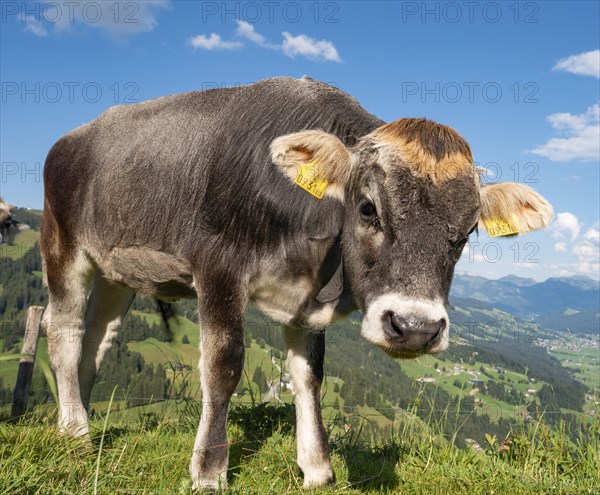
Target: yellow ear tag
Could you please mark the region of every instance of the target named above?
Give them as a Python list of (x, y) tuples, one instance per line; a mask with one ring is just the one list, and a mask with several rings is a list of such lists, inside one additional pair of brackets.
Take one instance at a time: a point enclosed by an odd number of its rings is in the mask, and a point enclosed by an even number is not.
[(494, 237), (507, 236), (519, 233), (517, 226), (516, 228), (517, 223), (513, 217), (510, 221), (503, 219), (488, 219), (484, 220), (485, 225), (488, 233), (490, 237)]
[(328, 180), (319, 178), (318, 173), (318, 164), (317, 160), (312, 162), (301, 164), (298, 174), (293, 182), (320, 200), (322, 199), (328, 185)]

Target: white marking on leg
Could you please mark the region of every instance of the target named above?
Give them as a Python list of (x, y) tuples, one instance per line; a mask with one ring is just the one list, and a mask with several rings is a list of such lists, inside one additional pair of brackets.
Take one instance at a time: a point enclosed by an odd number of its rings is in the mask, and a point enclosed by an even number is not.
[(335, 305), (331, 303), (325, 304), (317, 310), (310, 313), (307, 320), (307, 324), (311, 327), (316, 328), (322, 328), (332, 323), (336, 316), (335, 309)]
[(201, 339), (201, 358), (200, 362), (202, 394), (202, 414), (195, 442), (190, 468), (194, 488), (227, 489), (228, 450), (227, 429), (226, 431), (227, 417), (230, 400), (242, 372), (244, 360), (243, 330), (240, 325), (239, 330), (210, 330), (204, 324)]
[[(206, 489), (215, 490), (220, 489), (225, 490), (228, 486), (227, 480), (228, 454), (227, 435), (214, 435), (220, 429), (226, 431), (227, 408), (216, 406), (209, 400), (205, 400), (203, 396), (202, 407), (202, 414), (194, 445), (194, 449), (190, 466), (190, 472), (192, 479), (194, 489)], [(211, 450), (218, 450), (227, 450), (222, 458), (222, 462), (210, 469), (206, 469), (206, 462), (213, 453)], [(216, 427), (215, 423), (221, 423), (222, 420), (225, 424), (222, 428)], [(224, 420), (218, 417), (223, 416)]]
[(57, 299), (50, 286), (50, 303), (45, 315), (43, 322), (48, 338), (48, 349), (51, 361), (56, 377), (59, 399), (60, 412), (59, 425), (61, 431), (67, 431), (76, 436), (83, 436), (89, 433), (87, 414), (81, 399), (78, 375), (78, 368), (81, 356), (82, 338), (84, 333), (83, 322), (83, 315), (87, 301), (87, 293), (91, 284), (93, 268), (83, 253), (79, 251), (74, 262), (62, 273), (64, 293), (61, 298)]

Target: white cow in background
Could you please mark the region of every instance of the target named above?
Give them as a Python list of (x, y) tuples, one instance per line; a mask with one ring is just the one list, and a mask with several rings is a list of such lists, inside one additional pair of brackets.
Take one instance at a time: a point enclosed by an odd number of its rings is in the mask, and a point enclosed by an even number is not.
[(6, 242), (10, 243), (14, 241), (15, 236), (21, 231), (29, 229), (28, 226), (15, 220), (12, 213), (16, 206), (14, 206), (0, 198), (0, 243)]

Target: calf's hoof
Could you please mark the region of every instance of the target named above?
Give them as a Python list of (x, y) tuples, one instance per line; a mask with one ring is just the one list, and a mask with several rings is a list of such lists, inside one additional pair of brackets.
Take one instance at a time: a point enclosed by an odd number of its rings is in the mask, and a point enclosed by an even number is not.
[(217, 493), (222, 492), (227, 490), (228, 486), (226, 479), (222, 478), (216, 480), (202, 480), (194, 481), (192, 485), (193, 491), (195, 493)]
[(74, 438), (80, 438), (84, 440), (86, 439), (89, 440), (90, 438), (89, 426), (87, 422), (86, 423), (64, 422), (60, 422), (58, 429), (60, 434), (63, 435), (70, 436)]
[(330, 484), (334, 484), (336, 480), (334, 471), (329, 467), (325, 468), (315, 469), (308, 471), (304, 471), (304, 479), (303, 488), (306, 489), (314, 488)]

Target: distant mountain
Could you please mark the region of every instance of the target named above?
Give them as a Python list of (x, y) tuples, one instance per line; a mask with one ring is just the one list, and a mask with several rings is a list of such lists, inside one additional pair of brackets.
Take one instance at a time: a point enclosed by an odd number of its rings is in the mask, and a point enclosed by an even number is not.
[(454, 280), (452, 286), (451, 297), (459, 297), (477, 300), (495, 305), (503, 309), (514, 311), (515, 308), (521, 308), (527, 305), (527, 301), (523, 297), (521, 289), (530, 286), (528, 280), (513, 276), (506, 277), (503, 279), (495, 280), (487, 279), (483, 277), (464, 275), (457, 275)]
[(534, 285), (538, 283), (537, 281), (531, 278), (525, 278), (519, 277), (515, 275), (507, 275), (507, 276), (500, 278), (499, 281), (513, 284), (519, 287), (526, 287)]
[(587, 309), (598, 308), (600, 304), (600, 287), (590, 279), (589, 280), (557, 278), (551, 278), (543, 282), (522, 289), (522, 293), (528, 302), (526, 309), (539, 314), (552, 311), (571, 309)]
[(534, 320), (552, 329), (561, 330), (568, 328), (574, 332), (598, 332), (600, 328), (600, 283), (586, 276), (550, 278), (543, 282), (537, 282), (532, 279), (510, 275), (497, 280), (491, 280), (476, 276), (457, 275), (453, 283), (451, 294), (451, 299), (462, 298), (473, 299), (491, 304), (498, 308), (527, 320)]
[(546, 281), (556, 281), (576, 287), (585, 290), (598, 290), (599, 282), (592, 279), (584, 275), (577, 275), (571, 277), (551, 278)]

